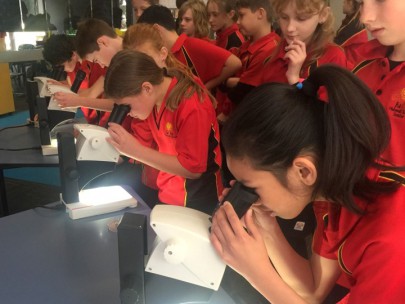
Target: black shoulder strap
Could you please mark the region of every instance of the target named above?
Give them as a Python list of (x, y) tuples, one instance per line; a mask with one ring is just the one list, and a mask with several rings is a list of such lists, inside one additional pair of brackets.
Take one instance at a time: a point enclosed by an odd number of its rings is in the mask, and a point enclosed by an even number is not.
[(366, 66), (370, 63), (374, 61), (376, 59), (368, 59), (370, 60), (365, 60), (359, 63), (352, 71), (352, 73), (356, 74), (357, 72)]
[(382, 171), (379, 176), (382, 178), (387, 179), (393, 181), (395, 181), (405, 186), (405, 177), (398, 173), (399, 172), (391, 171)]
[(182, 52), (186, 60), (187, 64), (187, 65), (191, 70), (194, 75), (198, 77), (199, 77), (198, 73), (187, 51), (184, 47), (184, 46), (180, 49), (182, 49)]

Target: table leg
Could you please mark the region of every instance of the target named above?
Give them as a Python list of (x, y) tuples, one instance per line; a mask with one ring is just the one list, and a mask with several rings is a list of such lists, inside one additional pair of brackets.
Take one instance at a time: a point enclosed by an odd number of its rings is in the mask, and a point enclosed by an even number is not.
[(5, 216), (9, 214), (8, 204), (7, 201), (5, 184), (4, 175), (3, 169), (0, 169), (0, 217)]

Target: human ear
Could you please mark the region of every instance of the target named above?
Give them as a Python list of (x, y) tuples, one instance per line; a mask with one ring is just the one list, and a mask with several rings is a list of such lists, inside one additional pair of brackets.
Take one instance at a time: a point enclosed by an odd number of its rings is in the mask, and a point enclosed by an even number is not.
[(236, 13), (235, 10), (231, 10), (231, 11), (227, 13), (228, 18), (232, 20), (233, 20)]
[(262, 8), (260, 8), (256, 10), (257, 15), (259, 20), (266, 18), (266, 11)]
[(106, 46), (107, 44), (107, 40), (105, 36), (103, 35), (104, 36), (100, 36), (96, 41), (99, 46), (103, 45)]
[(149, 82), (145, 82), (141, 84), (142, 91), (143, 91), (147, 94), (149, 95), (153, 90), (153, 87), (151, 83)]
[(329, 6), (324, 6), (320, 12), (319, 17), (319, 23), (321, 24), (325, 23), (331, 12), (329, 11), (331, 10)]
[(160, 61), (161, 59), (162, 63), (166, 63), (165, 62), (168, 56), (169, 51), (168, 50), (166, 47), (162, 47), (160, 50)]
[(300, 181), (304, 184), (308, 186), (313, 186), (315, 183), (317, 179), (317, 170), (314, 162), (314, 158), (311, 156), (300, 156), (296, 158), (295, 158), (292, 165), (293, 170)]

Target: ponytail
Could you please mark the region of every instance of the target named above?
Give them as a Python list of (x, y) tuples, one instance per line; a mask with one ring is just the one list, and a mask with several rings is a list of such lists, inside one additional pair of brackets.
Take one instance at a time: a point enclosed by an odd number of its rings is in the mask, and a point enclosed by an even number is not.
[(109, 67), (105, 79), (104, 86), (106, 96), (113, 99), (121, 99), (125, 97), (137, 95), (141, 92), (142, 83), (149, 82), (153, 85), (158, 85), (162, 83), (165, 77), (175, 77), (178, 82), (169, 95), (166, 101), (166, 107), (170, 110), (175, 110), (183, 99), (191, 97), (196, 92), (201, 102), (204, 100), (204, 95), (208, 95), (214, 104), (214, 99), (202, 84), (199, 84), (189, 70), (184, 68), (160, 68), (150, 56), (140, 52), (129, 50), (122, 50), (114, 56)]
[[(319, 180), (317, 188), (323, 192), (325, 196), (341, 203), (353, 211), (358, 211), (353, 202), (352, 195), (367, 197), (372, 187), (373, 182), (367, 179), (366, 170), (371, 166), (375, 165), (384, 149), (388, 145), (390, 136), (390, 126), (387, 114), (379, 101), (368, 87), (354, 75), (343, 69), (328, 65), (317, 68), (308, 78), (308, 82), (316, 85), (325, 87), (328, 95), (328, 102), (324, 112), (324, 127), (325, 147), (323, 160), (321, 166), (324, 174)], [(378, 183), (374, 186), (378, 188)]]
[[(355, 75), (344, 69), (331, 65), (324, 65), (317, 68), (301, 86), (290, 86), (286, 84), (271, 83), (262, 85), (251, 92), (241, 103), (225, 125), (222, 140), (227, 154), (237, 158), (247, 157), (257, 169), (271, 171), (285, 187), (289, 187), (286, 181), (286, 173), (296, 157), (304, 154), (314, 156), (318, 177), (314, 186), (313, 197), (320, 196), (340, 204), (354, 212), (362, 212), (354, 202), (353, 195), (366, 197), (371, 194), (387, 191), (386, 185), (369, 180), (366, 175), (366, 170), (371, 166), (380, 166), (375, 162), (388, 143), (390, 135), (390, 125), (384, 109), (376, 97)], [(321, 101), (316, 95), (320, 86), (325, 87), (328, 95), (328, 102)]]

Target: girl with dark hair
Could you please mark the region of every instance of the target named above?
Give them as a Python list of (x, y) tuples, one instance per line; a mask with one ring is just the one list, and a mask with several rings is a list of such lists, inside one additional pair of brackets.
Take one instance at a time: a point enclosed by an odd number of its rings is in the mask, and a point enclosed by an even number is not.
[(124, 50), (115, 55), (108, 69), (105, 81), (105, 92), (108, 97), (113, 99), (119, 104), (129, 105), (131, 109), (129, 115), (143, 121), (132, 128), (133, 134), (128, 133), (122, 126), (110, 122), (109, 131), (111, 137), (109, 141), (119, 152), (142, 163), (159, 170), (157, 181), (159, 201), (163, 203), (190, 207), (209, 213), (213, 211), (218, 200), (218, 194), (222, 189), (219, 171), (221, 160), (221, 154), (219, 146), (219, 132), (212, 99), (206, 89), (190, 74), (175, 68), (160, 68), (153, 59), (144, 53), (128, 50)]
[[(243, 276), (272, 303), (322, 303), (340, 275), (346, 276), (350, 291), (343, 303), (405, 303), (404, 287), (405, 267), (401, 266), (405, 250), (405, 227), (402, 223), (405, 219), (405, 180), (397, 168), (387, 167), (379, 159), (379, 155), (388, 143), (390, 130), (387, 114), (372, 92), (350, 72), (335, 66), (324, 65), (315, 70), (304, 82), (294, 86), (276, 83), (265, 84), (253, 90), (239, 106), (224, 126), (223, 140), (229, 167), (235, 178), (247, 186), (254, 189), (260, 198), (240, 221), (230, 203), (226, 202), (214, 214), (211, 230), (211, 240), (214, 247), (227, 264)], [(287, 242), (274, 217), (293, 219), (312, 201), (314, 201), (314, 209), (317, 219), (317, 226), (313, 242), (312, 255), (308, 260), (298, 255)], [(320, 85), (326, 89), (329, 102), (321, 101), (316, 95)]]

